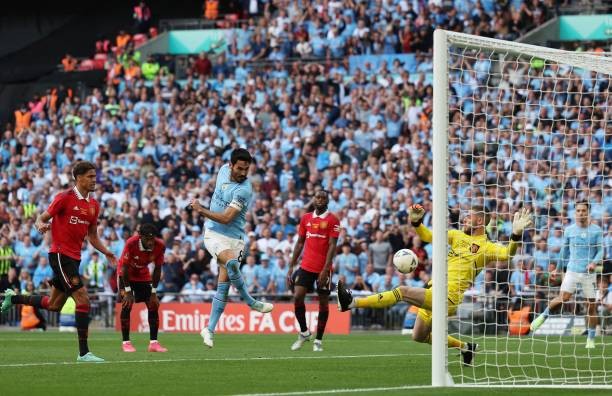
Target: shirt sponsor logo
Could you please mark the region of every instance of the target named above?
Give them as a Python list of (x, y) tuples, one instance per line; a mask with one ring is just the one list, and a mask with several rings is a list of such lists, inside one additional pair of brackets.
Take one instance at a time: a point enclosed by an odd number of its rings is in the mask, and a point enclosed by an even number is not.
[(80, 224), (89, 225), (90, 223), (90, 222), (86, 220), (82, 220), (77, 216), (71, 216), (69, 220), (69, 224)]
[(306, 237), (309, 238), (319, 238), (326, 239), (327, 237), (327, 235), (318, 234), (316, 233), (306, 232)]

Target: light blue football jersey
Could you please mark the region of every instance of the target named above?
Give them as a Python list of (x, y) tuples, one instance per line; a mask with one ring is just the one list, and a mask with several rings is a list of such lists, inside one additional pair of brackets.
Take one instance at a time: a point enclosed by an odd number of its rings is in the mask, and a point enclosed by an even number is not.
[(593, 262), (600, 263), (603, 257), (603, 234), (602, 230), (598, 225), (592, 224), (584, 228), (580, 227), (576, 224), (572, 224), (564, 230), (564, 242), (561, 257), (563, 263), (567, 265), (567, 270), (578, 273), (586, 273), (588, 264)]
[(252, 185), (248, 179), (241, 183), (234, 182), (230, 178), (230, 168), (227, 164), (222, 166), (218, 173), (214, 192), (210, 206), (210, 210), (217, 213), (221, 213), (225, 211), (228, 205), (241, 211), (231, 222), (225, 225), (214, 221), (210, 219), (206, 220), (205, 227), (208, 229), (233, 239), (240, 239), (245, 240), (245, 234), (246, 214), (252, 198)]

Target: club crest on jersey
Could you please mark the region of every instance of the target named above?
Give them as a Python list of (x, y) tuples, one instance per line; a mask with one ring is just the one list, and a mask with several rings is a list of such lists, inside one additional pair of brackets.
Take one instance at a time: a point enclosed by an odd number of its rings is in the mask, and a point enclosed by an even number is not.
[(480, 247), (479, 245), (473, 243), (471, 246), (471, 251), (473, 254), (477, 253)]
[(328, 222), (326, 221), (321, 221), (319, 224), (321, 229), (326, 229), (328, 224)]

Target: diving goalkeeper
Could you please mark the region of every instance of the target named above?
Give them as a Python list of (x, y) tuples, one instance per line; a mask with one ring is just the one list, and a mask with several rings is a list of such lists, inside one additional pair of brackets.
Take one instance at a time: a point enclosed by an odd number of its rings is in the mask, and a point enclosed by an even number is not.
[[(475, 277), (490, 261), (506, 261), (514, 255), (521, 240), (524, 230), (532, 224), (531, 213), (525, 207), (514, 214), (511, 240), (507, 246), (489, 241), (485, 231), (490, 216), (483, 207), (473, 207), (464, 219), (463, 230), (449, 230), (447, 234), (450, 249), (448, 253), (448, 316), (454, 315), (463, 298), (463, 294), (471, 285)], [(339, 281), (337, 287), (339, 311), (346, 311), (352, 308), (383, 308), (391, 306), (401, 301), (420, 307), (412, 336), (413, 340), (424, 343), (431, 343), (432, 316), (432, 295), (431, 280), (425, 288), (401, 286), (391, 290), (361, 298), (354, 298), (343, 282)], [(425, 212), (421, 205), (412, 205), (409, 209), (409, 218), (418, 235), (426, 243), (432, 242), (432, 232), (421, 223)], [(448, 347), (461, 349), (464, 364), (470, 365), (478, 345), (461, 341), (448, 335)]]

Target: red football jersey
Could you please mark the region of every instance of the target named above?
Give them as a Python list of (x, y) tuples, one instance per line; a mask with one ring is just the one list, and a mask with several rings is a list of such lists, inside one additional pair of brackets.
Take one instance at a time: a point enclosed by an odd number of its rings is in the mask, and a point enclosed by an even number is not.
[(340, 229), (339, 220), (335, 215), (329, 212), (325, 212), (320, 216), (315, 215), (313, 211), (305, 214), (300, 221), (299, 230), (299, 235), (306, 238), (301, 266), (304, 270), (317, 273), (321, 272), (324, 267), (330, 240), (330, 238), (338, 238)]
[(121, 277), (123, 265), (128, 265), (128, 276), (130, 282), (148, 282), (152, 281), (150, 272), (148, 268), (149, 263), (153, 262), (157, 266), (161, 266), (164, 261), (165, 244), (160, 238), (154, 238), (154, 245), (152, 250), (145, 250), (141, 243), (139, 235), (134, 235), (128, 239), (126, 243), (118, 263), (118, 269), (117, 274)]
[(52, 217), (51, 227), (52, 241), (50, 252), (63, 254), (80, 261), (83, 242), (88, 233), (90, 225), (96, 226), (100, 208), (98, 202), (91, 197), (87, 198), (83, 197), (75, 187), (60, 193), (56, 196), (47, 211)]

